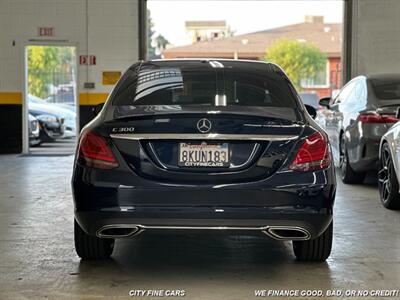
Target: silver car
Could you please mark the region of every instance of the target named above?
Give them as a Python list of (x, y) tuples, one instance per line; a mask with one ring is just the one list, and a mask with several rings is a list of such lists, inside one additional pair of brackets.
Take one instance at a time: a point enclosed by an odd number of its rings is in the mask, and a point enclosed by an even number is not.
[[(380, 198), (383, 206), (389, 209), (400, 209), (400, 194), (399, 190), (400, 172), (400, 122), (397, 122), (382, 138), (379, 151), (379, 161), (378, 184)], [(400, 117), (400, 108), (397, 113), (397, 117)]]
[(32, 146), (36, 146), (40, 145), (41, 142), (40, 137), (40, 129), (39, 122), (33, 115), (29, 114), (28, 116), (29, 120), (28, 124), (29, 140), (29, 145)]
[(399, 121), (396, 117), (396, 110), (400, 103), (400, 74), (380, 74), (382, 75), (359, 76), (353, 79), (342, 88), (340, 92), (334, 99), (324, 98), (320, 100), (320, 105), (327, 108), (322, 110), (317, 118), (329, 135), (334, 154), (339, 158), (340, 176), (344, 183), (359, 183), (363, 182), (366, 172), (378, 169), (378, 156), (380, 141), (382, 137), (395, 122)]

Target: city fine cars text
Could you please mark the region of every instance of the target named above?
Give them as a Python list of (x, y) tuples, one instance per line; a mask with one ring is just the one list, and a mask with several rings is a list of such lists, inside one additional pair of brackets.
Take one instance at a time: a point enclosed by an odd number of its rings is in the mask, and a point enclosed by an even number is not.
[(185, 290), (177, 290), (161, 289), (147, 290), (139, 289), (129, 290), (129, 296), (134, 297), (183, 297), (187, 294)]

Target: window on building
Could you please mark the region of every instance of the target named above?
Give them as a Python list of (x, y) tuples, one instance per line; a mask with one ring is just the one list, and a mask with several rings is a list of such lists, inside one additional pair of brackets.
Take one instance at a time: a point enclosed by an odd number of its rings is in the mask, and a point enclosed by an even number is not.
[(326, 87), (329, 86), (329, 74), (328, 61), (327, 63), (321, 71), (317, 73), (314, 77), (305, 79), (301, 80), (301, 85), (304, 89), (305, 88)]

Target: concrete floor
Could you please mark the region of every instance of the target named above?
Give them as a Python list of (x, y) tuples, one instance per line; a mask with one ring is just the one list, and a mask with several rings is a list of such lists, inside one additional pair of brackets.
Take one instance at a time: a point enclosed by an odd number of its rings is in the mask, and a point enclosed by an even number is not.
[(46, 156), (50, 156), (55, 155), (53, 156), (66, 155), (70, 155), (74, 154), (76, 146), (76, 139), (74, 138), (68, 138), (64, 139), (60, 139), (53, 142), (49, 142), (43, 143), (39, 146), (31, 147), (29, 148), (30, 154), (28, 155)]
[(335, 228), (333, 253), (325, 264), (298, 263), (294, 259), (290, 244), (271, 240), (264, 236), (228, 235), (205, 233), (196, 235), (192, 233), (169, 234), (145, 233), (135, 239), (118, 241), (112, 260), (100, 262), (81, 262), (74, 252), (73, 239), (73, 210), (70, 187), (70, 179), (73, 157), (34, 157), (0, 156), (0, 299), (96, 299), (102, 296), (106, 299), (126, 299), (131, 289), (185, 289), (187, 299), (253, 299), (255, 289), (370, 289), (398, 289), (400, 280), (400, 212), (386, 210), (380, 204), (374, 178), (370, 179), (371, 183), (360, 186), (343, 185), (339, 182), (335, 211)]

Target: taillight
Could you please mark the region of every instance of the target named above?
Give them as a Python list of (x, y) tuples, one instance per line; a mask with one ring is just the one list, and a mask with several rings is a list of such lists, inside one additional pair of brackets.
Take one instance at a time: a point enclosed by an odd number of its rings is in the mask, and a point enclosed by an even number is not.
[(78, 161), (83, 164), (90, 167), (102, 169), (110, 169), (115, 168), (119, 166), (117, 161), (105, 139), (101, 136), (94, 132), (89, 130), (83, 134), (80, 140), (78, 152)]
[(315, 170), (319, 170), (324, 169), (329, 167), (331, 163), (331, 156), (329, 147), (327, 139), (320, 133), (316, 132), (305, 139), (292, 163), (288, 168), (295, 171), (303, 172)]
[(361, 114), (358, 116), (358, 120), (362, 123), (368, 124), (369, 123), (376, 123), (374, 124), (381, 123), (394, 123), (398, 122), (398, 120), (395, 115), (387, 114), (381, 114), (383, 115), (377, 114)]

